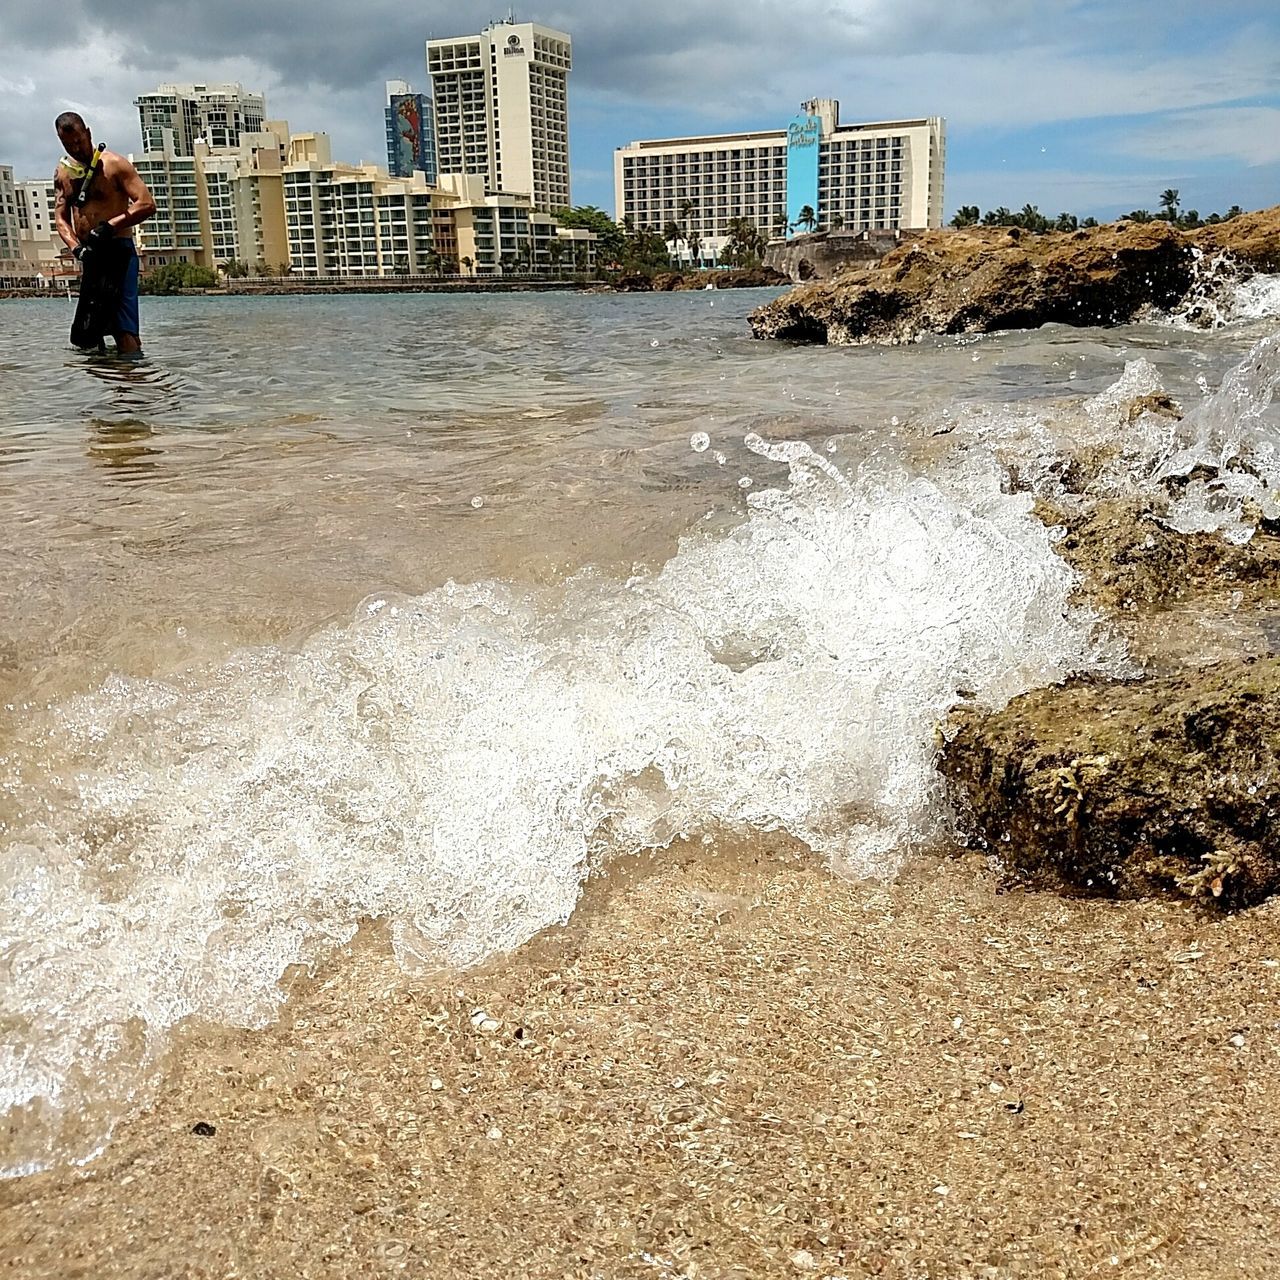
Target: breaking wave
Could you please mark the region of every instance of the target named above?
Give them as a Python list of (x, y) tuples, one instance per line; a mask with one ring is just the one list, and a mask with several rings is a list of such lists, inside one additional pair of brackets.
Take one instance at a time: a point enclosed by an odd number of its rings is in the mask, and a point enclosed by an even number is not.
[(28, 712), (0, 767), (17, 805), (5, 832), (0, 888), (0, 951), (8, 976), (0, 1044), (0, 1105), (15, 1133), (4, 1171), (11, 1175), (94, 1154), (152, 1076), (172, 1028), (189, 1018), (256, 1028), (272, 1020), (282, 1001), (281, 976), (351, 938), (363, 918), (384, 919), (404, 965), (466, 965), (516, 945), (572, 912), (586, 877), (615, 854), (666, 845), (682, 833), (786, 829), (849, 874), (890, 873), (909, 849), (940, 837), (947, 821), (932, 763), (937, 722), (960, 697), (999, 703), (1023, 690), (1119, 660), (1088, 614), (1068, 605), (1074, 575), (1052, 551), (1051, 537), (992, 457), (977, 451), (929, 476), (884, 455), (844, 473), (804, 444), (747, 439), (748, 446), (790, 468), (786, 487), (751, 493), (747, 519), (728, 536), (690, 535), (662, 570), (624, 581), (585, 571), (553, 587), (451, 583), (422, 597), (370, 597), (347, 624), (322, 630), (296, 649), (260, 648), (168, 681), (115, 677), (91, 694)]

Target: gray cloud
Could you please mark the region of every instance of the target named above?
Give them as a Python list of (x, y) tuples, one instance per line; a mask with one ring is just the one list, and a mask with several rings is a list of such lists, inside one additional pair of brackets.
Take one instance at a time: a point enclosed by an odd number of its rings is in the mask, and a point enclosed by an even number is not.
[[(1194, 0), (1061, 0), (1053, 6), (1030, 0), (824, 0), (802, 9), (776, 0), (648, 0), (642, 4), (547, 0), (537, 10), (520, 8), (516, 16), (562, 27), (575, 39), (575, 120), (617, 120), (616, 144), (645, 132), (629, 122), (639, 111), (686, 119), (681, 128), (773, 118), (779, 109), (812, 94), (839, 96), (848, 115), (862, 118), (939, 112), (948, 116), (954, 138), (965, 129), (1015, 129), (1045, 122), (1217, 106), (1248, 95), (1274, 93), (1280, 56), (1274, 0), (1214, 0), (1215, 49), (1183, 47), (1200, 10)], [(49, 123), (66, 106), (81, 107), (100, 137), (124, 152), (139, 146), (132, 98), (166, 80), (237, 80), (267, 93), (270, 115), (290, 118), (295, 128), (327, 129), (343, 159), (380, 157), (382, 80), (402, 76), (425, 86), (423, 40), (478, 30), (502, 6), (491, 3), (315, 0), (288, 10), (247, 0), (68, 0), (53, 11), (45, 0), (6, 0), (0, 18), (0, 47), (7, 53), (0, 77), (0, 162), (13, 164), (22, 176), (48, 173), (58, 150)], [(607, 155), (574, 154), (593, 169), (607, 166)]]

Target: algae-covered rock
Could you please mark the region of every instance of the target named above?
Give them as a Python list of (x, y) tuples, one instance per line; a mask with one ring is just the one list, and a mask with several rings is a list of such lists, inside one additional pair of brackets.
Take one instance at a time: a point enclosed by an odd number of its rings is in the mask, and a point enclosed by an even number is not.
[(1007, 869), (1030, 882), (1077, 892), (1132, 897), (1164, 893), (1234, 908), (1258, 902), (1280, 887), (1280, 658), (1225, 663), (1127, 683), (1082, 680), (1025, 694), (996, 714), (969, 707), (952, 713), (939, 763), (964, 831), (997, 854)]
[(1183, 231), (1166, 222), (1122, 222), (1078, 231), (1033, 234), (1016, 227), (976, 227), (925, 232), (870, 265), (848, 271), (829, 281), (806, 283), (757, 309), (749, 318), (754, 336), (836, 344), (912, 342), (926, 334), (951, 335), (1037, 327), (1052, 322), (1073, 325), (1112, 325), (1131, 321), (1149, 307), (1173, 310), (1204, 284), (1205, 263), (1216, 263), (1237, 278), (1259, 271), (1274, 271), (1280, 263), (1280, 206), (1195, 231)]
[(1036, 513), (1045, 524), (1062, 528), (1064, 532), (1054, 550), (1083, 575), (1077, 598), (1109, 612), (1146, 607), (1163, 608), (1232, 591), (1280, 595), (1280, 537), (1260, 529), (1245, 545), (1234, 545), (1215, 533), (1179, 533), (1159, 518), (1165, 513), (1148, 499), (1100, 499), (1083, 513), (1069, 512), (1044, 500), (1037, 503)]

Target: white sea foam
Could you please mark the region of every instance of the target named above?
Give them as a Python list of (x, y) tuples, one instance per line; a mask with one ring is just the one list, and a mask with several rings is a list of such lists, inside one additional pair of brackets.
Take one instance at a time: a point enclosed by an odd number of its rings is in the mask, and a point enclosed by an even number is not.
[(2, 854), (0, 949), (8, 974), (0, 1033), (0, 1107), (15, 1127), (8, 1173), (91, 1153), (149, 1075), (172, 1027), (190, 1017), (258, 1027), (277, 1013), (282, 974), (352, 936), (361, 918), (383, 918), (404, 964), (470, 964), (570, 915), (590, 868), (611, 856), (708, 829), (787, 829), (850, 874), (890, 873), (907, 850), (940, 835), (947, 821), (932, 763), (937, 722), (961, 696), (996, 702), (1076, 670), (1119, 663), (1087, 615), (1067, 605), (1073, 579), (1023, 494), (1009, 494), (1002, 469), (980, 449), (933, 477), (875, 458), (846, 473), (805, 445), (748, 438), (748, 447), (789, 467), (788, 486), (750, 492), (748, 519), (730, 535), (689, 537), (661, 571), (622, 582), (586, 571), (551, 589), (492, 582), (448, 586), (417, 598), (372, 597), (349, 624), (326, 629), (295, 650), (263, 648), (170, 682), (115, 677), (94, 693), (29, 715), (26, 736), (0, 764), (17, 781), (23, 759), (40, 761), (44, 782), (27, 786)]
[(1196, 249), (1193, 253), (1193, 281), (1185, 298), (1167, 317), (1169, 323), (1181, 328), (1214, 329), (1237, 323), (1280, 316), (1280, 276), (1250, 273), (1228, 253), (1207, 254)]
[[(1248, 542), (1261, 521), (1280, 519), (1280, 353), (1280, 335), (1259, 340), (1244, 359), (1226, 374), (1220, 386), (1179, 415), (1155, 411), (1152, 401), (1165, 391), (1158, 369), (1144, 357), (1128, 362), (1121, 377), (1101, 394), (1074, 405), (1006, 407), (972, 406), (958, 412), (950, 436), (957, 446), (994, 450), (1029, 492), (1078, 507), (1101, 497), (1143, 497), (1165, 511), (1164, 522), (1180, 532), (1215, 532), (1236, 543)], [(1093, 470), (1085, 484), (1067, 477), (1069, 460), (1091, 450), (1098, 451)]]

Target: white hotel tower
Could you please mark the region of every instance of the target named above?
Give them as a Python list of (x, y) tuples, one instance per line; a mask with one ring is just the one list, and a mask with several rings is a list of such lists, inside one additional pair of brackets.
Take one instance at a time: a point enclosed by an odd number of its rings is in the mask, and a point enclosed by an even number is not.
[(942, 222), (945, 163), (945, 121), (940, 117), (844, 124), (836, 100), (816, 99), (802, 104), (800, 115), (782, 128), (637, 141), (615, 151), (615, 192), (617, 216), (662, 231), (670, 220), (697, 232), (706, 250), (718, 249), (731, 219), (742, 217), (766, 234), (794, 233), (801, 210), (810, 209), (819, 227), (867, 231), (938, 227)]
[(532, 23), (517, 24), (513, 17), (490, 25), (478, 35), (428, 40), (425, 50), (435, 104), (439, 173), (483, 175), (489, 193), (525, 194), (531, 198), (535, 209), (550, 211), (570, 204), (568, 137), (567, 77), (571, 66), (571, 39), (567, 34)]

